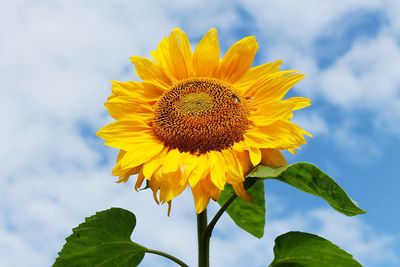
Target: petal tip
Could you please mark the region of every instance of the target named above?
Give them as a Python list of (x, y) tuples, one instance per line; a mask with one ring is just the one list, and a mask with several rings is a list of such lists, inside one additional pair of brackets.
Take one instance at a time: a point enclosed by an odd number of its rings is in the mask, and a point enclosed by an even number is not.
[(182, 29), (178, 27), (174, 27), (171, 32), (183, 32), (183, 30)]
[(132, 63), (135, 64), (137, 63), (140, 58), (139, 56), (132, 56), (129, 58)]
[(209, 29), (208, 32), (209, 33), (214, 34), (218, 34), (218, 30), (214, 27), (213, 27)]

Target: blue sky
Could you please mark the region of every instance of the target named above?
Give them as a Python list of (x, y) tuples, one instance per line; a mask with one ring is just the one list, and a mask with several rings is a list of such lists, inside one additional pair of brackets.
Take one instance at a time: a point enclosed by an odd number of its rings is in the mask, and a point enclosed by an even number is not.
[[(258, 240), (242, 232), (226, 216), (222, 219), (212, 242), (212, 266), (264, 266), (271, 260), (273, 240), (278, 235), (290, 230), (310, 231), (328, 238), (347, 250), (366, 266), (400, 266), (400, 249), (398, 176), (400, 137), (400, 28), (399, 3), (395, 1), (264, 1), (260, 0), (242, 1), (170, 1), (173, 3), (150, 1), (20, 1), (0, 1), (0, 33), (3, 39), (0, 43), (0, 86), (3, 98), (0, 108), (2, 148), (0, 154), (0, 266), (50, 266), (72, 227), (97, 210), (118, 206), (132, 210), (139, 218), (133, 239), (147, 246), (177, 254), (191, 263), (195, 262), (195, 217), (190, 193), (186, 192), (174, 202), (171, 218), (166, 216), (166, 207), (156, 207), (148, 192), (134, 193), (132, 181), (124, 185), (115, 184), (110, 172), (116, 152), (105, 147), (94, 134), (98, 128), (111, 120), (102, 105), (110, 92), (110, 80), (137, 80), (129, 60), (132, 55), (146, 56), (173, 27), (179, 26), (187, 32), (194, 46), (208, 28), (216, 27), (224, 50), (236, 40), (247, 35), (255, 35), (260, 45), (255, 64), (277, 59), (285, 60), (284, 68), (295, 68), (306, 74), (306, 79), (293, 89), (292, 95), (304, 95), (313, 99), (312, 107), (295, 113), (295, 121), (315, 135), (295, 156), (288, 156), (289, 161), (309, 161), (319, 166), (333, 177), (369, 213), (365, 215), (349, 218), (334, 212), (323, 201), (276, 182), (267, 182), (267, 222), (265, 238)], [(158, 266), (159, 258), (152, 256), (145, 259), (142, 266)], [(217, 209), (216, 204), (210, 204), (211, 213)]]

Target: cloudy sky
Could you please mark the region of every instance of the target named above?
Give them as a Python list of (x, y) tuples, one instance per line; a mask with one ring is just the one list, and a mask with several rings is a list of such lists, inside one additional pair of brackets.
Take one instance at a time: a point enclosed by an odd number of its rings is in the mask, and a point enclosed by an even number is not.
[[(350, 218), (332, 211), (323, 201), (276, 182), (267, 182), (267, 221), (265, 237), (259, 240), (241, 231), (226, 216), (218, 224), (212, 242), (211, 266), (266, 266), (272, 259), (273, 240), (278, 235), (291, 230), (310, 231), (330, 239), (353, 254), (364, 266), (400, 266), (399, 180), (400, 116), (400, 7), (399, 1), (319, 1), (315, 0), (293, 1), (276, 0), (222, 1), (181, 0), (177, 1), (106, 1), (0, 0), (0, 83), (1, 97), (0, 112), (2, 145), (0, 151), (0, 266), (31, 267), (50, 266), (72, 228), (97, 210), (117, 206), (132, 210), (138, 217), (137, 227), (132, 238), (146, 247), (164, 250), (177, 255), (194, 267), (196, 260), (195, 216), (190, 191), (186, 192), (174, 202), (171, 217), (166, 216), (166, 207), (154, 205), (149, 192), (135, 193), (132, 182), (118, 186), (110, 173), (117, 151), (104, 147), (95, 134), (98, 128), (110, 121), (103, 104), (110, 92), (110, 80), (133, 80), (137, 78), (129, 60), (132, 55), (146, 56), (172, 28), (178, 26), (185, 30), (195, 45), (207, 29), (217, 27), (223, 50), (238, 39), (247, 35), (256, 35), (260, 46), (256, 64), (277, 59), (285, 60), (284, 68), (299, 69), (308, 76), (294, 90), (292, 94), (312, 97), (314, 106), (295, 114), (295, 120), (314, 135), (295, 157), (290, 156), (289, 161), (311, 161), (334, 177), (368, 214)], [(166, 262), (161, 264), (158, 256), (146, 256), (142, 266), (175, 266)], [(210, 213), (215, 212), (218, 206), (211, 204)]]

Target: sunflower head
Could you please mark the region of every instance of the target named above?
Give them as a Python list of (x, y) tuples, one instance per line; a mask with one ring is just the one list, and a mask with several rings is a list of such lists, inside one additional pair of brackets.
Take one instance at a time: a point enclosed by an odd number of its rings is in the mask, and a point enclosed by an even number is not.
[(230, 85), (214, 79), (206, 78), (193, 78), (180, 81), (161, 97), (160, 101), (156, 104), (152, 125), (155, 133), (158, 138), (163, 141), (165, 145), (173, 149), (177, 149), (181, 152), (202, 153), (206, 153), (210, 151), (220, 151), (232, 147), (234, 143), (243, 140), (243, 135), (248, 126), (248, 111), (246, 101), (242, 101)]
[(279, 69), (282, 62), (278, 61), (251, 67), (258, 47), (255, 37), (245, 37), (232, 45), (221, 60), (216, 29), (210, 29), (201, 40), (193, 52), (186, 34), (177, 28), (160, 42), (156, 50), (152, 52), (153, 60), (135, 56), (131, 58), (142, 81), (117, 82), (113, 80), (112, 93), (105, 105), (111, 116), (117, 120), (99, 130), (98, 135), (104, 139), (107, 145), (121, 149), (112, 174), (119, 177), (119, 182), (126, 182), (131, 175), (138, 174), (135, 186), (137, 190), (146, 178), (152, 191), (156, 202), (171, 204), (171, 200), (182, 192), (185, 188), (190, 187), (193, 194), (197, 213), (203, 212), (211, 198), (217, 200), (226, 183), (232, 185), (238, 195), (246, 200), (251, 200), (243, 186), (244, 178), (251, 168), (261, 163), (271, 166), (281, 166), (287, 163), (280, 151), (287, 150), (293, 153), (301, 145), (306, 143), (304, 136), (307, 132), (292, 122), (293, 111), (310, 105), (310, 99), (301, 97), (284, 98), (286, 93), (304, 76), (293, 70), (283, 71)]

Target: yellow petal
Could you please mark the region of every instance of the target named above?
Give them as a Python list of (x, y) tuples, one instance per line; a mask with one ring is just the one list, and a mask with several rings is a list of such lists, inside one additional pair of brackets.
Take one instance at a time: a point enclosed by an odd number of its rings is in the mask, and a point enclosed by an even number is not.
[(246, 146), (244, 142), (242, 141), (234, 143), (234, 145), (232, 147), (233, 150), (238, 151), (244, 151), (246, 148)]
[(185, 56), (182, 50), (180, 49), (185, 47), (184, 43), (189, 41), (187, 41), (186, 33), (185, 35), (180, 29), (176, 28), (171, 33), (169, 37), (169, 49), (170, 57), (172, 65), (172, 68), (175, 78), (179, 80), (184, 79), (188, 77), (188, 62), (186, 62)]
[(276, 149), (261, 149), (262, 157), (262, 163), (268, 166), (275, 167), (281, 167), (286, 165), (287, 163), (286, 159), (280, 151)]
[(266, 92), (273, 93), (277, 86), (285, 80), (285, 77), (289, 77), (294, 74), (298, 72), (297, 70), (286, 70), (282, 71), (277, 71), (267, 75), (263, 76), (262, 76), (257, 80), (249, 87), (244, 91), (242, 92), (245, 97), (254, 97), (257, 93), (262, 92)]
[(268, 103), (276, 101), (281, 100), (292, 87), (298, 82), (304, 78), (304, 74), (290, 74), (292, 75), (287, 75), (271, 80), (263, 79), (254, 86), (253, 90), (257, 91), (253, 96), (252, 104), (257, 106), (260, 105), (265, 105)]
[(280, 102), (275, 102), (269, 103), (265, 105), (257, 107), (257, 110), (250, 112), (248, 119), (256, 126), (263, 126), (268, 125), (278, 120), (286, 119), (292, 115), (295, 104), (291, 102), (278, 101)]
[(262, 156), (261, 153), (260, 149), (255, 147), (249, 147), (249, 153), (252, 165), (255, 166), (257, 166), (261, 161)]
[(160, 142), (153, 142), (153, 143), (137, 145), (136, 147), (132, 147), (132, 150), (128, 151), (121, 160), (120, 162), (121, 164), (121, 168), (130, 168), (135, 167), (144, 163), (148, 161), (161, 151), (164, 147), (164, 144)]
[(122, 157), (126, 154), (126, 151), (120, 150), (117, 156), (116, 164), (113, 169), (112, 172), (113, 175), (118, 176), (119, 176), (120, 173), (119, 172), (121, 171), (120, 164), (119, 162)]
[(167, 153), (168, 149), (166, 148), (164, 148), (160, 154), (155, 155), (152, 159), (147, 162), (143, 164), (143, 172), (145, 177), (149, 178), (153, 176), (153, 175), (161, 165), (164, 158)]
[(150, 179), (149, 182), (149, 186), (153, 193), (153, 197), (154, 201), (158, 204), (160, 203), (157, 195), (158, 192), (160, 187), (160, 183), (155, 179)]
[[(176, 65), (178, 65), (179, 70), (182, 74), (186, 73), (186, 76), (182, 77), (185, 78), (193, 76), (193, 53), (187, 36), (185, 32), (178, 28), (172, 30), (170, 37), (170, 44), (171, 58)], [(178, 59), (174, 56), (179, 54), (182, 55), (182, 61), (174, 61), (174, 60)], [(181, 68), (185, 66), (185, 69), (181, 69)]]
[(186, 187), (187, 187), (187, 183), (180, 183), (181, 174), (178, 172), (175, 173), (170, 173), (166, 175), (169, 176), (169, 179), (162, 178), (166, 180), (164, 181), (166, 182), (161, 182), (160, 191), (160, 201), (164, 204), (181, 194)]
[(195, 187), (192, 187), (192, 192), (194, 199), (195, 204), (196, 214), (198, 214), (204, 211), (204, 210), (207, 206), (210, 200), (210, 196), (204, 192), (202, 187), (202, 183), (198, 183)]
[(133, 116), (137, 115), (142, 117), (146, 116), (150, 119), (153, 114), (153, 110), (152, 106), (138, 98), (133, 98), (130, 96), (122, 95), (124, 96), (119, 96), (111, 95), (105, 104), (105, 106), (112, 117), (116, 119), (119, 119), (125, 116)]
[(265, 126), (255, 127), (249, 130), (244, 134), (245, 138), (245, 143), (249, 146), (257, 147), (262, 148), (270, 148), (283, 149), (296, 148), (300, 145), (307, 143), (304, 137), (307, 132), (295, 124), (289, 121), (285, 120), (280, 120)]
[(133, 98), (137, 98), (140, 97), (143, 102), (150, 101), (158, 100), (162, 95), (165, 90), (165, 88), (158, 87), (153, 84), (142, 82), (136, 82), (132, 81), (126, 82), (116, 81), (111, 81), (112, 85), (112, 91), (115, 96), (121, 96), (119, 95), (129, 96)]
[(280, 59), (276, 61), (264, 64), (254, 67), (250, 68), (237, 82), (234, 83), (235, 90), (236, 89), (240, 91), (245, 91), (250, 87), (258, 80), (263, 77), (267, 76), (273, 73), (278, 71), (283, 62)]
[(144, 118), (139, 114), (132, 114), (134, 115), (127, 116), (119, 120), (113, 122), (101, 128), (97, 133), (97, 135), (104, 139), (112, 138), (115, 134), (125, 134), (131, 132), (138, 132), (151, 130), (151, 127), (147, 124), (148, 123), (138, 119)]
[(241, 182), (245, 179), (244, 178), (241, 167), (239, 167), (233, 155), (234, 152), (233, 152), (229, 150), (223, 150), (222, 153), (224, 159), (225, 171), (227, 175), (227, 179), (226, 177), (227, 182), (232, 183), (236, 183)]
[[(196, 168), (199, 163), (198, 157), (189, 153), (183, 153), (182, 158), (182, 163), (181, 167), (183, 172), (182, 175), (182, 179), (189, 180), (189, 176), (190, 178), (191, 176), (192, 171)], [(194, 186), (196, 184), (191, 184), (191, 186)], [(193, 182), (193, 181), (194, 180), (190, 181)]]
[(140, 172), (138, 175), (137, 182), (136, 180), (135, 186), (135, 190), (138, 191), (142, 184), (145, 178), (143, 174), (143, 172)]
[(193, 59), (193, 64), (194, 70), (197, 76), (207, 77), (210, 76), (218, 65), (220, 58), (220, 49), (218, 39), (218, 33), (216, 29), (212, 28), (206, 33), (197, 46), (194, 52)]
[(192, 171), (190, 176), (189, 177), (189, 183), (191, 187), (192, 187), (196, 186), (198, 182), (202, 180), (209, 172), (209, 162), (208, 155), (206, 154), (201, 154), (197, 156), (195, 155), (192, 157), (193, 163), (195, 166)]
[(159, 199), (162, 204), (166, 203), (171, 199), (174, 197), (172, 190), (172, 184), (168, 182), (161, 182), (159, 193)]
[(236, 194), (244, 200), (248, 202), (250, 202), (252, 201), (252, 197), (251, 196), (245, 189), (243, 185), (243, 183), (238, 183), (236, 184), (232, 184), (232, 186)]
[(311, 99), (304, 97), (293, 97), (286, 99), (282, 102), (287, 103), (293, 104), (293, 110), (297, 110), (300, 109), (305, 108), (311, 105)]
[(157, 50), (151, 52), (153, 57), (159, 66), (161, 66), (164, 72), (169, 79), (174, 83), (179, 80), (194, 76), (193, 65), (193, 56), (189, 41), (186, 34), (179, 28), (173, 29), (168, 37), (162, 39), (157, 48)]
[(132, 150), (133, 149), (138, 146), (145, 145), (150, 145), (158, 141), (157, 139), (153, 137), (151, 132), (149, 131), (145, 131), (141, 132), (135, 132), (123, 133), (115, 134), (115, 137), (105, 141), (105, 145), (116, 148), (122, 149), (128, 151)]
[(164, 37), (160, 42), (156, 50), (152, 51), (151, 54), (157, 63), (157, 64), (161, 66), (161, 67), (165, 73), (174, 84), (177, 80), (174, 73), (173, 63), (170, 56), (169, 43), (169, 37)]
[[(112, 171), (112, 174), (119, 177), (117, 181), (115, 182), (120, 183), (124, 183), (128, 181), (131, 175), (138, 174), (141, 170), (142, 166), (140, 165), (136, 167), (124, 169), (122, 169), (120, 162), (120, 160), (123, 156), (119, 158), (115, 166)], [(125, 155), (125, 154), (126, 153), (122, 154)]]
[(172, 82), (171, 80), (159, 66), (152, 61), (142, 57), (135, 56), (131, 57), (131, 62), (135, 65), (137, 74), (140, 78), (149, 83), (151, 83), (162, 88), (169, 88), (171, 84), (172, 86)]
[(209, 153), (210, 165), (210, 177), (212, 182), (221, 190), (223, 190), (226, 182), (225, 174), (225, 170), (224, 159), (222, 156), (221, 152), (216, 151), (212, 151)]
[(240, 172), (241, 173), (243, 177), (245, 177), (253, 166), (252, 165), (249, 155), (249, 153), (246, 147), (246, 150), (244, 151), (235, 151), (233, 154), (235, 160)]
[(127, 119), (125, 120), (120, 120), (112, 123), (100, 129), (97, 133), (98, 136), (105, 140), (105, 144), (109, 146), (121, 149), (127, 151), (142, 145), (150, 145), (159, 142), (157, 138), (154, 135), (150, 127), (144, 123), (136, 120)]
[(182, 153), (177, 149), (171, 149), (167, 154), (163, 161), (162, 166), (162, 173), (166, 174), (167, 173), (172, 173), (177, 171), (180, 167), (180, 163), (182, 155)]
[(252, 64), (256, 53), (258, 49), (258, 44), (254, 36), (250, 36), (242, 39), (237, 42), (230, 47), (226, 53), (220, 64), (218, 71), (219, 78), (226, 81), (233, 83), (240, 79), (244, 74), (248, 70)]
[[(130, 175), (122, 175), (124, 176), (119, 176), (117, 181), (115, 182), (118, 183), (124, 183), (128, 182)], [(129, 170), (131, 170), (130, 168)]]
[(209, 197), (210, 197), (215, 200), (217, 200), (220, 194), (221, 190), (217, 187), (215, 185), (211, 180), (210, 177), (210, 175), (208, 175), (201, 181), (202, 185), (203, 193)]
[(244, 134), (244, 140), (245, 144), (249, 147), (262, 147), (264, 148), (273, 147), (273, 144), (268, 141), (270, 140), (264, 139), (265, 135), (265, 132), (264, 134), (259, 132), (258, 130), (252, 129), (247, 131)]

